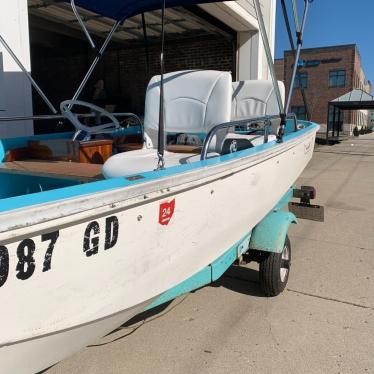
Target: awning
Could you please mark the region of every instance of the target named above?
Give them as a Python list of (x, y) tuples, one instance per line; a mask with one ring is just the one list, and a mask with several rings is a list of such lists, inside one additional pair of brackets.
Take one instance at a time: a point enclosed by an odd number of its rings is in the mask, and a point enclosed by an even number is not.
[(355, 89), (329, 102), (329, 105), (331, 105), (342, 110), (357, 110), (374, 109), (374, 96), (360, 89)]
[[(89, 10), (93, 12), (119, 21), (123, 21), (128, 18), (144, 12), (150, 11), (162, 8), (163, 2), (162, 0), (76, 0), (75, 4), (80, 7)], [(166, 0), (166, 7), (185, 6), (202, 3), (221, 2), (214, 0)], [(68, 0), (63, 0), (66, 2), (71, 2)]]
[[(86, 44), (86, 39), (69, 3), (65, 1), (61, 2), (56, 1), (34, 0), (28, 0), (29, 12), (29, 24), (34, 33), (33, 42), (48, 46), (52, 45), (48, 38), (44, 39), (43, 32), (52, 32), (81, 40)], [(234, 32), (229, 29), (205, 20), (190, 10), (183, 7), (175, 7), (166, 9), (165, 20), (165, 31), (168, 36), (168, 41), (194, 37), (194, 38), (203, 37), (207, 35), (220, 35), (226, 38), (231, 39), (235, 38)], [(144, 36), (142, 15), (136, 15), (127, 19), (124, 25), (120, 26), (113, 37), (113, 42), (121, 43), (122, 46), (126, 43), (144, 43)], [(105, 38), (113, 27), (115, 21), (111, 18), (103, 15), (99, 15), (87, 9), (79, 8), (79, 13), (91, 35), (95, 37)], [(159, 42), (161, 33), (161, 17), (160, 10), (154, 10), (145, 13), (145, 18), (147, 35), (150, 42), (155, 41)]]

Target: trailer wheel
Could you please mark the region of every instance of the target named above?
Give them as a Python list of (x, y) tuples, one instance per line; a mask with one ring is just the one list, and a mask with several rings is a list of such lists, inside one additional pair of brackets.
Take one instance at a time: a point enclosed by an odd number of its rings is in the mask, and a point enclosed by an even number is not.
[(284, 246), (282, 253), (268, 253), (264, 259), (260, 263), (259, 269), (260, 285), (266, 296), (272, 297), (280, 294), (285, 288), (287, 284), (288, 280), (291, 262), (291, 246), (290, 241), (287, 234), (285, 241)]

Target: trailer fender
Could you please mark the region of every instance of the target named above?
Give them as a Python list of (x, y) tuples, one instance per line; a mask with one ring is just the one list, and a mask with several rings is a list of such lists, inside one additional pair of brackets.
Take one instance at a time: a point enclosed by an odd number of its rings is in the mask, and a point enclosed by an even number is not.
[(284, 211), (277, 211), (277, 210), (270, 213), (253, 229), (249, 246), (249, 250), (263, 251), (267, 252), (282, 253), (288, 229), (291, 223), (297, 224), (297, 218), (293, 213)]

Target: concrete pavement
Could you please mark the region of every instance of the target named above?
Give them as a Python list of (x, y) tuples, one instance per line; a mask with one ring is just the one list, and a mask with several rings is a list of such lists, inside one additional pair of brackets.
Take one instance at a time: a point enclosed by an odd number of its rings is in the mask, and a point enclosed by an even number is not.
[(313, 159), (297, 183), (313, 185), (317, 188), (317, 203), (325, 206), (326, 223), (302, 221), (290, 230), (293, 253), (292, 269), (287, 290), (277, 298), (264, 298), (259, 288), (256, 267), (233, 268), (217, 283), (177, 299), (157, 313), (136, 320), (48, 370), (46, 374), (157, 373), (288, 373), (374, 373), (374, 133), (333, 146), (318, 146)]

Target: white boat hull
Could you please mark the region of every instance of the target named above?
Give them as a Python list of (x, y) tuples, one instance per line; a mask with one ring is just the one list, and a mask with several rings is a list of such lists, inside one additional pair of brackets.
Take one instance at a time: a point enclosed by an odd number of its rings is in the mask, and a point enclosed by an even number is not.
[(33, 339), (27, 340), (1, 348), (1, 354), (0, 373), (4, 374), (17, 373), (33, 374), (41, 370), (49, 367), (60, 360), (73, 354), (82, 348), (93, 342), (99, 337), (103, 336), (117, 328), (143, 310), (145, 305), (141, 305), (131, 309), (98, 321), (66, 330)]
[(0, 373), (33, 373), (48, 367), (109, 332), (142, 310), (147, 302), (192, 276), (219, 257), (238, 240), (248, 233), (273, 207), (298, 177), (312, 157), (315, 131), (308, 131), (303, 135), (254, 155), (189, 172), (146, 184), (85, 197), (0, 215), (0, 243), (9, 252), (9, 274), (0, 289), (2, 303), (0, 325)]

